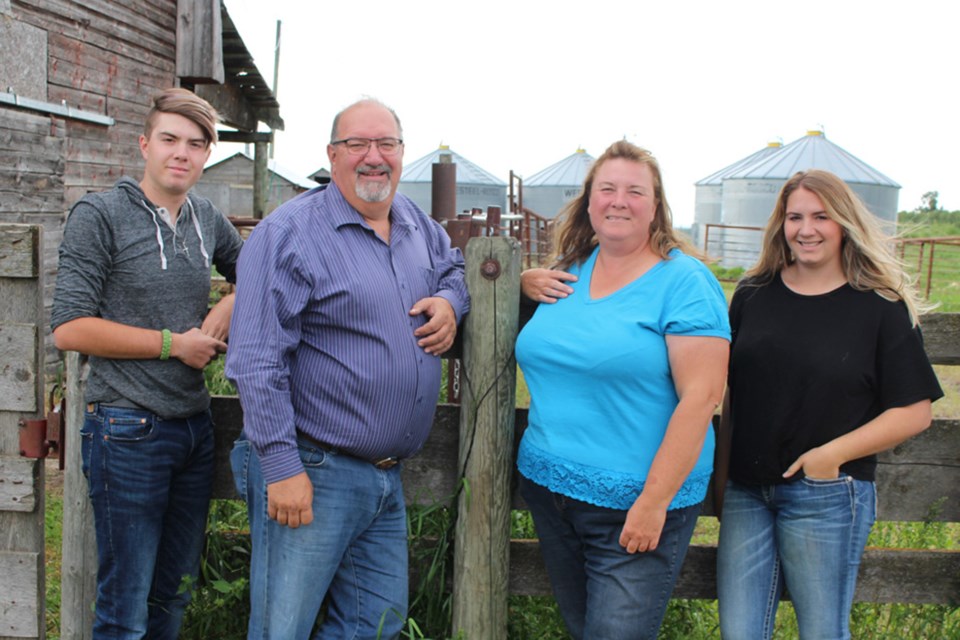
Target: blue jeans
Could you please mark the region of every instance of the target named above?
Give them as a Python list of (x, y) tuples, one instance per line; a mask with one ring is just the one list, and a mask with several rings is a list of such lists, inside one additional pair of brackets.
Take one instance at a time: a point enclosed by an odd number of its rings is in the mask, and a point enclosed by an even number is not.
[(521, 476), (521, 493), (532, 515), (555, 598), (569, 633), (576, 640), (655, 640), (686, 553), (701, 508), (700, 504), (668, 511), (657, 550), (630, 554), (619, 544), (619, 537), (626, 519), (627, 511), (596, 506), (558, 494)]
[(196, 579), (203, 545), (214, 467), (214, 438), (210, 413), (204, 412), (185, 419), (163, 419), (145, 410), (89, 404), (81, 432), (82, 464), (92, 502), (99, 562), (93, 638), (176, 640), (191, 591), (182, 588), (185, 578)]
[(842, 473), (838, 479), (822, 480), (805, 478), (791, 483), (751, 487), (729, 482), (725, 491), (718, 551), (718, 593), (721, 634), (725, 640), (768, 640), (773, 633), (776, 611), (785, 586), (789, 592), (796, 612), (800, 637), (804, 640), (846, 640), (850, 638), (849, 619), (860, 561), (876, 514), (876, 496), (874, 483), (854, 479)]
[(326, 595), (328, 606), (325, 619), (313, 638), (345, 639), (398, 638), (406, 620), (408, 600), (408, 559), (406, 513), (399, 465), (383, 471), (364, 461), (336, 452), (328, 451), (302, 440), (298, 443), (300, 456), (313, 487), (313, 522), (295, 529), (283, 526), (267, 516), (267, 490), (258, 459), (249, 441), (242, 438), (235, 443), (230, 459), (238, 492), (247, 500), (252, 540), (251, 575), (251, 614), (248, 631), (248, 640), (304, 640), (310, 637)]

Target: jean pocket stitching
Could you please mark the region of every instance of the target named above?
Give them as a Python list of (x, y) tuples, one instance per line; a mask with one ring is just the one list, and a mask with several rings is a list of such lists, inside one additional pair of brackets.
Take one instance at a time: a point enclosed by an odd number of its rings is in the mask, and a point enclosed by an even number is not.
[(801, 481), (810, 486), (820, 486), (820, 487), (846, 484), (852, 481), (847, 474), (842, 473), (836, 478), (813, 478), (805, 475)]
[(156, 428), (156, 421), (151, 418), (136, 418), (128, 416), (118, 417), (104, 416), (104, 438), (114, 442), (131, 443), (141, 442), (152, 438)]

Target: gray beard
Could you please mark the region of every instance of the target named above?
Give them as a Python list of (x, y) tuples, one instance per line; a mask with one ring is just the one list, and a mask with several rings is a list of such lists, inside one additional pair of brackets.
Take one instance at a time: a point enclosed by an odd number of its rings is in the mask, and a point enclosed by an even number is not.
[(383, 184), (369, 183), (363, 183), (359, 178), (355, 185), (356, 194), (361, 200), (371, 203), (377, 203), (385, 201), (389, 198), (391, 190), (391, 184), (388, 182)]

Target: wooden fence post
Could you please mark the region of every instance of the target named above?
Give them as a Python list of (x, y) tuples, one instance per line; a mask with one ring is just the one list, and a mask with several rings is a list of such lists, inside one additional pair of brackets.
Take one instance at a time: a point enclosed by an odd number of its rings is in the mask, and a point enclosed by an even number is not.
[(80, 430), (84, 416), (84, 404), (82, 392), (80, 354), (76, 352), (66, 352), (64, 356), (66, 413), (62, 418), (65, 422), (66, 457), (65, 461), (63, 505), (60, 626), (61, 640), (87, 640), (92, 637), (96, 583), (97, 555), (92, 506), (89, 499), (86, 480), (82, 473), (80, 448), (81, 444)]
[(453, 632), (463, 631), (468, 639), (498, 640), (506, 638), (509, 570), (509, 545), (516, 381), (516, 367), (513, 352), (518, 323), (519, 301), (520, 245), (514, 238), (484, 237), (470, 239), (466, 252), (466, 280), (471, 296), (471, 309), (464, 324), (464, 335), (459, 453), (459, 466), (466, 484), (459, 497), (454, 557), (453, 604)]
[(20, 419), (39, 420), (44, 412), (43, 286), (42, 255), (42, 228), (38, 225), (0, 224), (0, 320), (0, 638), (45, 638), (44, 614), (45, 594), (44, 565), (44, 466), (42, 460), (21, 457)]

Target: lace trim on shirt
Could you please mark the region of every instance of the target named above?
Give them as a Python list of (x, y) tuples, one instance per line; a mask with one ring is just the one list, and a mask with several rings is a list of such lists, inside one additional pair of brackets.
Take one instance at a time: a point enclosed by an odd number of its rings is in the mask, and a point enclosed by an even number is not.
[[(625, 510), (630, 508), (643, 489), (645, 482), (633, 475), (580, 464), (554, 456), (527, 443), (525, 439), (521, 443), (517, 462), (519, 471), (528, 479), (553, 491), (578, 500), (605, 507)], [(704, 500), (711, 476), (710, 472), (692, 472), (677, 493), (668, 508), (672, 510), (698, 504)]]

